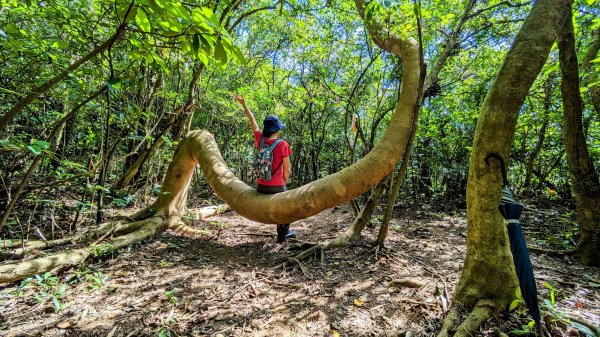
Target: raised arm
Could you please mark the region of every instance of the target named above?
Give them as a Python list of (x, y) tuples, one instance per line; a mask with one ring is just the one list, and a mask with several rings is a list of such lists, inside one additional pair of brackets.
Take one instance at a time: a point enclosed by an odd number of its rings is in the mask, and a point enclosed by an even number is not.
[(233, 95), (235, 101), (241, 104), (246, 115), (250, 123), (251, 128), (253, 133), (256, 131), (260, 131), (260, 130), (252, 113), (247, 107), (245, 99), (241, 96), (236, 94)]

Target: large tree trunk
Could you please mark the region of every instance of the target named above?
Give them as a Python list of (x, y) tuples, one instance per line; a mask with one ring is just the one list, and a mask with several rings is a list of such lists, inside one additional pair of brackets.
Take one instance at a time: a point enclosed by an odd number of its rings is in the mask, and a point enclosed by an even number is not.
[(577, 255), (582, 262), (589, 265), (600, 265), (600, 211), (600, 182), (587, 148), (582, 121), (583, 101), (580, 93), (578, 65), (572, 19), (568, 18), (563, 27), (558, 45), (562, 78), (561, 89), (563, 100), (564, 113), (563, 120), (563, 135), (572, 184), (577, 206), (577, 217), (580, 228), (580, 237), (576, 251)]
[[(508, 158), (512, 143), (519, 111), (530, 88), (545, 62), (571, 5), (571, 0), (541, 0), (536, 2), (516, 37), (487, 95), (480, 112), (475, 135), (470, 165), (467, 189), (467, 252), (461, 277), (455, 295), (455, 303), (474, 309), (471, 316), (455, 336), (468, 336), (473, 324), (478, 325), (486, 319), (493, 311), (505, 308), (513, 299), (517, 281), (505, 224), (498, 210), (498, 206), (501, 196), (502, 180), (498, 164), (486, 165), (483, 159), (490, 153), (498, 153), (504, 158)], [(448, 325), (444, 329), (439, 336), (448, 336)]]

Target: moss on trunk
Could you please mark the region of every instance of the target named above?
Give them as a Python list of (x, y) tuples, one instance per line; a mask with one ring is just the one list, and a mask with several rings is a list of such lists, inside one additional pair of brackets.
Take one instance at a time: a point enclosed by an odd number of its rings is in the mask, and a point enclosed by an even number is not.
[(501, 193), (502, 181), (499, 166), (493, 163), (488, 167), (483, 160), (489, 153), (497, 153), (508, 159), (511, 148), (519, 111), (530, 88), (544, 64), (571, 5), (570, 0), (542, 0), (536, 2), (518, 34), (501, 67), (498, 74), (487, 95), (479, 115), (470, 163), (467, 191), (468, 222), (467, 239), (467, 253), (462, 274), (456, 292), (455, 301), (472, 308), (482, 299), (493, 300), (498, 310), (505, 307), (513, 298), (517, 282), (505, 224), (498, 210)]

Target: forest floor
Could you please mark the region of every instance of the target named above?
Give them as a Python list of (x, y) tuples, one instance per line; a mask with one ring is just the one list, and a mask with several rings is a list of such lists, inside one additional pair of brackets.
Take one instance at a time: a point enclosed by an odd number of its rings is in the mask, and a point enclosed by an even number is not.
[[(167, 232), (115, 254), (53, 276), (49, 274), (4, 287), (0, 292), (0, 336), (369, 336), (436, 336), (460, 275), (466, 247), (466, 222), (464, 212), (437, 212), (433, 206), (403, 204), (395, 214), (386, 248), (378, 253), (367, 243), (377, 235), (378, 226), (364, 229), (364, 240), (345, 248), (326, 250), (322, 256), (300, 262), (302, 267), (274, 269), (287, 257), (300, 252), (298, 243), (290, 242), (280, 245), (275, 243), (275, 227), (246, 220), (233, 212), (210, 218), (210, 222), (190, 221), (192, 225), (206, 230), (206, 237), (191, 238)], [(600, 269), (583, 267), (570, 257), (536, 251), (531, 254), (537, 280), (539, 299), (547, 325), (553, 336), (585, 336), (569, 324), (566, 317), (574, 317), (591, 325), (600, 326)], [(531, 248), (557, 249), (572, 239), (569, 234), (575, 230), (569, 214), (558, 211), (536, 211), (530, 207), (523, 215), (524, 230)], [(346, 229), (353, 217), (348, 207), (342, 206), (292, 224), (301, 240), (315, 242), (335, 237)], [(485, 323), (479, 336), (517, 335), (529, 321), (522, 306)]]

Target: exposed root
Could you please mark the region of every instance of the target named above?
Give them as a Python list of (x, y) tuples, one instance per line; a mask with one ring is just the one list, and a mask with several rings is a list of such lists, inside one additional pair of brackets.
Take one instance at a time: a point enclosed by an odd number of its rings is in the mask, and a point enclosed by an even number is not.
[(310, 257), (318, 253), (321, 255), (319, 257), (322, 264), (324, 257), (324, 250), (328, 248), (339, 248), (347, 246), (351, 242), (350, 238), (347, 234), (343, 234), (338, 237), (329, 241), (325, 241), (320, 243), (313, 244), (308, 248), (300, 253), (292, 257), (287, 258), (287, 261), (274, 267), (275, 270), (285, 268), (290, 265), (297, 264), (295, 265), (300, 265), (300, 261)]
[(228, 204), (220, 204), (220, 205), (204, 207), (199, 209), (188, 210), (188, 212), (186, 213), (193, 215), (196, 219), (200, 220), (204, 220), (212, 216), (224, 213), (231, 209)]
[[(17, 281), (33, 275), (46, 272), (51, 270), (55, 272), (82, 263), (91, 256), (100, 256), (108, 254), (121, 248), (149, 237), (167, 226), (167, 222), (161, 219), (155, 217), (139, 223), (133, 223), (137, 226), (126, 227), (127, 233), (104, 242), (100, 242), (92, 244), (86, 247), (31, 260), (18, 263), (6, 264), (0, 266), (0, 284)], [(125, 229), (116, 227), (113, 233), (117, 233), (117, 229), (122, 232)], [(133, 231), (129, 230), (133, 227), (138, 227)]]
[(8, 259), (17, 259), (22, 258), (25, 254), (34, 250), (42, 250), (69, 244), (74, 244), (88, 242), (99, 237), (107, 235), (108, 233), (116, 235), (123, 235), (137, 230), (144, 225), (145, 225), (146, 221), (139, 221), (125, 224), (111, 222), (103, 224), (96, 230), (93, 230), (75, 237), (66, 238), (48, 241), (27, 241), (25, 247), (21, 247), (4, 251), (0, 255)]
[(168, 226), (168, 230), (169, 229), (178, 234), (185, 235), (183, 236), (196, 237), (205, 236), (209, 233), (205, 230), (191, 227), (192, 226), (187, 225), (183, 222), (179, 222), (177, 223), (173, 223)]
[[(148, 208), (130, 217), (138, 220), (143, 215), (151, 215), (146, 219), (129, 223), (111, 222), (103, 224), (96, 229), (75, 237), (48, 241), (31, 241), (25, 242), (25, 247), (22, 247), (24, 241), (20, 240), (13, 242), (5, 241), (1, 243), (9, 249), (0, 254), (6, 257), (19, 258), (30, 252), (68, 244), (74, 244), (94, 241), (86, 247), (50, 255), (27, 261), (0, 265), (0, 283), (14, 282), (32, 275), (49, 271), (58, 271), (82, 263), (90, 257), (104, 255), (135, 242), (140, 241), (154, 234), (159, 230), (168, 228), (187, 235), (205, 235), (207, 232), (185, 225), (178, 216), (163, 217)], [(203, 208), (196, 211), (203, 219), (213, 215), (222, 213), (228, 210), (229, 206), (225, 204)]]
[[(42, 249), (61, 245), (69, 243), (73, 241), (78, 242), (73, 238), (65, 238), (61, 239), (47, 241), (37, 240), (0, 240), (0, 249), (19, 248), (24, 248), (23, 246), (36, 249)], [(113, 228), (121, 222), (116, 221), (101, 224), (96, 231), (92, 231), (96, 235), (101, 235), (108, 230)]]
[(450, 332), (459, 321), (461, 314), (459, 306), (453, 305), (450, 309), (446, 317), (445, 318), (439, 333), (438, 333), (437, 337), (448, 337), (450, 336)]
[[(476, 334), (480, 326), (492, 316), (496, 310), (495, 302), (488, 300), (480, 300), (472, 310), (470, 314), (466, 318), (458, 327), (452, 336), (457, 337), (472, 337)], [(446, 317), (440, 331), (436, 337), (446, 337), (451, 336), (450, 333), (459, 320), (460, 316), (460, 311), (458, 307), (453, 306)]]

